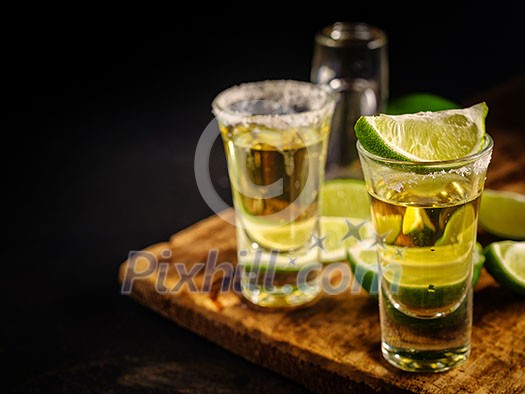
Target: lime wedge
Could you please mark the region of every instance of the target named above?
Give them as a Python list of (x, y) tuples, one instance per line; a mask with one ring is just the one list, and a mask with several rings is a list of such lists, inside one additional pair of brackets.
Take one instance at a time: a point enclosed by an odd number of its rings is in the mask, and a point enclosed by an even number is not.
[(370, 219), (370, 205), (368, 193), (364, 181), (358, 180), (344, 179), (346, 180), (332, 180), (325, 182), (321, 190), (321, 215), (325, 216), (348, 217), (358, 219)]
[(469, 244), (471, 242), (475, 232), (472, 227), (475, 223), (475, 209), (469, 204), (460, 208), (453, 213), (446, 224), (442, 237), (436, 241), (436, 246), (440, 246), (461, 243)]
[[(363, 243), (360, 244), (356, 243), (347, 249), (347, 259), (349, 263), (356, 282), (360, 284), (362, 288), (372, 296), (377, 296), (378, 292), (378, 267), (377, 252), (375, 247), (369, 248), (363, 247)], [(482, 252), (482, 248), (481, 244), (477, 243), (472, 253), (473, 275), (472, 280), (474, 286), (479, 279), (482, 268), (485, 262), (485, 257)]]
[(479, 217), (479, 222), (482, 228), (491, 233), (507, 239), (525, 240), (525, 196), (519, 193), (486, 189), (482, 195)]
[(377, 226), (377, 230), (378, 234), (384, 234), (384, 242), (389, 244), (393, 244), (401, 232), (402, 222), (402, 216), (398, 214), (386, 214), (382, 215), (376, 212), (375, 218), (375, 222)]
[(405, 216), (403, 220), (402, 230), (404, 234), (410, 234), (416, 232), (420, 232), (426, 229), (428, 229), (435, 233), (436, 228), (428, 216), (424, 208), (416, 207), (410, 207), (410, 206), (406, 208)]
[(480, 151), (483, 145), (485, 132), (485, 119), (488, 112), (488, 106), (484, 102), (465, 109), (456, 109), (433, 112), (419, 112), (414, 114), (396, 115), (361, 116), (355, 124), (355, 131), (358, 139), (364, 148), (370, 152), (382, 157), (407, 161), (436, 161), (458, 159)]
[(486, 269), (497, 281), (502, 286), (518, 294), (525, 296), (525, 242), (505, 241), (492, 243), (485, 248), (486, 262)]

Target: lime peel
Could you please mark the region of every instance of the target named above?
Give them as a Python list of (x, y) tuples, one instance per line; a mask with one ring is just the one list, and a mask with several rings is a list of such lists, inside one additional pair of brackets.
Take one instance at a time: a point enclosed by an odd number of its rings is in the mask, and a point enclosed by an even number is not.
[(485, 120), (488, 110), (487, 104), (483, 102), (468, 108), (430, 112), (419, 112), (414, 114), (365, 116), (360, 117), (356, 123), (355, 128), (356, 136), (363, 147), (370, 152), (381, 157), (404, 161), (437, 161), (458, 159), (478, 152), (483, 148), (485, 132)]
[[(369, 248), (364, 247), (363, 244), (355, 244), (347, 249), (347, 259), (356, 282), (360, 284), (363, 289), (371, 296), (377, 297), (378, 293), (378, 265), (377, 252), (375, 247)], [(478, 281), (486, 259), (482, 252), (482, 244), (476, 243), (472, 253), (472, 260), (473, 268), (472, 279), (473, 287)]]
[(500, 285), (520, 295), (525, 296), (525, 242), (509, 241), (494, 242), (488, 245), (485, 250), (486, 260), (486, 269), (496, 280)]
[(321, 199), (321, 216), (349, 217), (353, 218), (370, 219), (370, 206), (368, 193), (364, 181), (360, 180), (346, 179), (330, 180), (325, 182), (321, 190), (320, 201)]
[(480, 226), (489, 232), (505, 239), (525, 240), (525, 196), (514, 192), (485, 189), (482, 195), (479, 217)]

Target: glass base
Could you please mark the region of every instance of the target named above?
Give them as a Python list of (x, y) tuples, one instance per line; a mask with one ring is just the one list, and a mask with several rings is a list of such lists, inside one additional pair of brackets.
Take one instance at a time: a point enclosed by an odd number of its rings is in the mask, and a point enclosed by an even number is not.
[(300, 287), (296, 285), (288, 284), (270, 287), (255, 283), (248, 275), (241, 276), (241, 294), (250, 302), (260, 307), (271, 308), (293, 308), (301, 306), (310, 305), (316, 301), (321, 292), (321, 287), (319, 281), (317, 280), (307, 282)]
[(412, 349), (398, 348), (392, 347), (383, 341), (382, 346), (382, 352), (383, 356), (389, 363), (402, 370), (412, 372), (442, 372), (458, 366), (466, 361), (470, 353), (470, 347), (466, 346), (457, 348), (434, 351), (417, 351)]

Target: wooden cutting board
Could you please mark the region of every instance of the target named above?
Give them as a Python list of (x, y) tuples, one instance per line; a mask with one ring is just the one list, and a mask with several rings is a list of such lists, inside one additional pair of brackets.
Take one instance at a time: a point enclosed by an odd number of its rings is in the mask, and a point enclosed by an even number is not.
[[(176, 323), (253, 362), (285, 376), (316, 392), (352, 393), (385, 392), (450, 393), (525, 393), (525, 300), (499, 287), (484, 270), (475, 291), (471, 357), (466, 364), (447, 372), (436, 374), (411, 374), (397, 370), (382, 359), (380, 348), (380, 332), (377, 301), (364, 294), (352, 294), (348, 291), (337, 296), (326, 296), (311, 307), (291, 311), (271, 312), (254, 308), (246, 304), (233, 292), (222, 293), (218, 292), (219, 276), (210, 293), (190, 293), (185, 286), (174, 294), (163, 294), (157, 290), (172, 289), (180, 277), (174, 269), (169, 269), (167, 276), (158, 268), (145, 278), (134, 281), (131, 296), (138, 301)], [(168, 241), (145, 248), (160, 262), (183, 263), (188, 273), (196, 263), (206, 263), (209, 251), (218, 250), (217, 262), (236, 262), (235, 228), (214, 215), (176, 234)], [(491, 128), (495, 143), (495, 150), (487, 181), (487, 187), (517, 191), (525, 194), (525, 127), (504, 126), (507, 128)], [(129, 267), (127, 261), (121, 265), (119, 278), (121, 282)], [(489, 235), (481, 233), (479, 238), (485, 243), (493, 239)], [(198, 289), (202, 283), (203, 275), (198, 274), (195, 281)], [(133, 262), (148, 265), (143, 258)], [(521, 78), (521, 92), (525, 91)], [(492, 110), (494, 105), (487, 99)]]

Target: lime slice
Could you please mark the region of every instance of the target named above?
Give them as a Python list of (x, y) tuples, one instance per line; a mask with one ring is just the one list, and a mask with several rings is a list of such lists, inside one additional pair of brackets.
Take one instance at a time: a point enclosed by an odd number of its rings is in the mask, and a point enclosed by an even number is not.
[(420, 232), (426, 229), (428, 229), (435, 233), (436, 228), (428, 216), (424, 208), (416, 207), (410, 207), (409, 205), (406, 209), (402, 227), (403, 234), (410, 234), (416, 232)]
[[(320, 225), (321, 229), (321, 238), (326, 237), (323, 242), (323, 248), (321, 252), (321, 259), (323, 263), (346, 261), (346, 248), (365, 238), (370, 238), (374, 232), (370, 220), (370, 203), (364, 181), (347, 179), (328, 181), (322, 186), (320, 199), (321, 209)], [(269, 226), (254, 220), (250, 222), (248, 227), (250, 235), (257, 234), (256, 239), (268, 249), (281, 250), (292, 244), (302, 245), (310, 238), (315, 225), (313, 219), (284, 225), (277, 228), (273, 225)], [(285, 257), (277, 259), (277, 271), (298, 269), (290, 263)]]
[(401, 232), (402, 222), (402, 216), (398, 214), (389, 214), (381, 215), (376, 212), (375, 218), (375, 222), (378, 230), (378, 234), (384, 234), (384, 242), (389, 244), (393, 244)]
[(457, 104), (443, 97), (427, 93), (412, 93), (397, 98), (388, 103), (387, 112), (390, 115), (396, 115), (414, 113), (422, 111), (436, 111), (461, 108)]
[(475, 232), (472, 227), (475, 223), (475, 211), (472, 205), (468, 204), (460, 208), (453, 213), (447, 221), (445, 229), (441, 238), (436, 241), (436, 246), (440, 246), (461, 243), (469, 244), (471, 242)]
[(347, 252), (347, 258), (355, 280), (370, 296), (378, 296), (378, 264), (376, 248), (363, 248), (362, 245), (354, 245), (354, 247), (349, 248)]
[(360, 180), (346, 179), (342, 179), (326, 181), (321, 190), (321, 237), (326, 236), (322, 253), (322, 261), (326, 263), (340, 261), (345, 261), (346, 249), (360, 240), (359, 237), (371, 237), (373, 230), (370, 221), (370, 203), (368, 193), (364, 182)]
[(473, 287), (477, 283), (481, 274), (482, 269), (486, 259), (485, 255), (483, 253), (483, 248), (481, 244), (480, 243), (476, 243), (476, 245), (473, 251), (473, 279), (472, 277), (473, 283)]
[(325, 216), (348, 217), (358, 219), (370, 219), (370, 205), (368, 193), (364, 182), (359, 180), (344, 179), (346, 180), (332, 180), (325, 182), (321, 190), (321, 215)]
[(507, 238), (519, 240), (525, 240), (525, 196), (514, 192), (498, 191), (486, 189), (482, 195), (479, 217), (479, 222), (482, 227), (489, 232), (503, 238)]
[(316, 229), (316, 219), (312, 217), (305, 220), (298, 220), (278, 226), (273, 223), (266, 222), (262, 219), (257, 219), (246, 220), (244, 223), (246, 229), (246, 233), (250, 235), (250, 239), (255, 241), (268, 250), (284, 250), (302, 247), (306, 243), (311, 239), (312, 234)]
[(525, 242), (505, 241), (492, 243), (485, 248), (486, 262), (486, 268), (491, 275), (497, 280), (500, 285), (518, 294), (525, 296)]
[[(369, 248), (363, 247), (363, 243), (359, 244), (357, 243), (348, 248), (347, 253), (347, 259), (349, 263), (356, 282), (367, 292), (372, 296), (377, 296), (378, 292), (378, 267), (377, 252), (375, 247)], [(473, 275), (473, 285), (475, 285), (479, 279), (485, 261), (485, 257), (482, 252), (482, 245), (477, 243), (472, 253)]]
[[(320, 220), (321, 237), (323, 240), (320, 250), (322, 263), (343, 262), (346, 260), (346, 252), (347, 248), (366, 239), (372, 239), (374, 231), (372, 223), (368, 220), (340, 217), (321, 217)], [(304, 268), (290, 263), (290, 256), (284, 254), (273, 258), (276, 272), (291, 271), (297, 271), (298, 268)], [(278, 228), (272, 234), (274, 240), (272, 245), (279, 245), (286, 241), (289, 237), (289, 229), (285, 231)], [(259, 261), (260, 263), (260, 269), (264, 270), (269, 263), (269, 256), (261, 256)], [(310, 260), (318, 262), (317, 248), (307, 251), (307, 258), (310, 254)], [(245, 262), (244, 265), (249, 268), (254, 265), (250, 262)], [(300, 227), (296, 227), (296, 231), (307, 231)], [(307, 230), (311, 232), (311, 225)]]
[(435, 112), (419, 112), (415, 114), (395, 115), (361, 116), (356, 123), (355, 130), (358, 139), (364, 148), (370, 152), (382, 157), (407, 161), (436, 161), (457, 159), (480, 151), (483, 145), (485, 132), (485, 120), (488, 110), (487, 105), (483, 102), (468, 108), (447, 110)]

